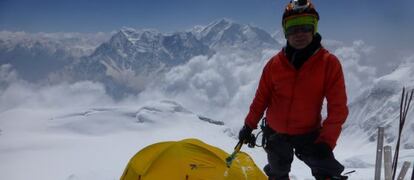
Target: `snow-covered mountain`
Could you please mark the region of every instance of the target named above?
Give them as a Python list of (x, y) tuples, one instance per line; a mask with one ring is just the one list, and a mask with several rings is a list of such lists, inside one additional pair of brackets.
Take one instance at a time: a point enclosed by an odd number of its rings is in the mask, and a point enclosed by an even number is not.
[(248, 25), (243, 25), (225, 19), (214, 22), (205, 27), (197, 26), (190, 31), (171, 33), (161, 33), (156, 30), (138, 30), (131, 28), (123, 28), (112, 36), (109, 41), (103, 43), (89, 56), (82, 57), (80, 61), (67, 67), (62, 76), (69, 74), (72, 79), (81, 80), (89, 80), (100, 81), (107, 85), (109, 92), (116, 95), (122, 94), (126, 92), (140, 92), (151, 82), (162, 77), (162, 74), (173, 67), (187, 63), (191, 58), (201, 55), (210, 56), (219, 51), (248, 51), (254, 54), (261, 54), (263, 49), (270, 48), (276, 49), (282, 47), (272, 37), (269, 33), (259, 28)]
[(230, 48), (242, 49), (255, 50), (269, 48), (276, 49), (281, 46), (269, 33), (262, 29), (249, 25), (239, 24), (227, 19), (222, 19), (212, 23), (201, 29), (196, 27), (193, 32), (201, 41), (206, 44), (213, 49), (217, 50), (222, 49), (232, 49)]
[[(374, 85), (358, 98), (353, 103), (349, 105), (350, 109), (350, 112), (347, 123), (345, 125), (345, 134), (352, 134), (358, 132), (360, 132), (362, 136), (369, 138), (368, 140), (373, 141), (377, 139), (377, 128), (381, 126), (385, 128), (385, 132), (386, 142), (395, 144), (397, 138), (398, 132), (400, 108), (400, 104), (402, 89), (405, 85), (408, 91), (414, 88), (414, 69), (413, 56), (406, 62), (402, 64), (390, 74), (381, 77), (375, 80)], [(414, 133), (414, 109), (412, 105), (411, 107), (406, 120), (402, 135), (401, 143), (403, 148), (414, 149), (414, 136), (411, 135)]]
[(64, 81), (75, 82), (81, 80), (89, 80), (103, 83), (109, 93), (119, 98), (130, 93), (139, 93), (147, 87), (148, 83), (163, 78), (164, 72), (168, 71), (173, 67), (187, 63), (191, 58), (201, 55), (210, 57), (217, 52), (228, 52), (243, 51), (259, 57), (264, 49), (278, 49), (282, 46), (267, 32), (254, 26), (241, 24), (225, 19), (221, 19), (204, 26), (195, 26), (192, 30), (172, 33), (162, 33), (156, 30), (125, 28), (111, 35), (107, 33), (85, 34), (79, 33), (32, 33), (0, 31), (0, 65), (10, 64), (12, 69), (16, 71), (21, 79), (38, 82), (58, 83)]
[(278, 30), (271, 34), (273, 39), (275, 39), (280, 45), (284, 46), (286, 43), (286, 39), (283, 31), (282, 30)]
[(4, 31), (0, 31), (0, 42), (2, 42), (2, 47), (10, 51), (17, 46), (30, 49), (34, 44), (39, 43), (41, 44), (51, 52), (55, 52), (61, 49), (75, 57), (79, 57), (89, 55), (102, 43), (106, 41), (110, 38), (111, 34), (109, 33), (97, 32), (99, 33), (65, 33), (61, 32), (57, 33), (44, 33), (42, 32), (36, 33), (18, 32)]
[(171, 34), (163, 34), (154, 30), (137, 30), (130, 28), (124, 28), (113, 36), (109, 41), (104, 43), (96, 49), (96, 51), (89, 57), (93, 60), (99, 59), (106, 61), (111, 60), (118, 64), (124, 64), (123, 66), (129, 62), (134, 63), (138, 63), (135, 67), (147, 66), (145, 69), (151, 68), (151, 66), (158, 65), (172, 66), (186, 62), (190, 58), (197, 55), (210, 53), (208, 47), (198, 40), (197, 40), (193, 34), (186, 32), (179, 32)]
[(8, 42), (0, 40), (0, 64), (9, 64), (13, 66), (13, 68), (17, 70), (22, 77), (28, 80), (33, 81), (47, 77), (48, 74), (62, 68), (73, 60), (72, 56), (57, 44), (53, 42), (44, 43), (36, 41), (31, 41), (20, 43), (10, 47)]
[(144, 89), (149, 81), (153, 81), (158, 78), (161, 73), (172, 67), (186, 62), (193, 57), (199, 55), (207, 55), (213, 53), (210, 49), (195, 37), (192, 33), (186, 32), (179, 32), (171, 34), (163, 34), (155, 30), (137, 30), (130, 28), (124, 28), (112, 36), (109, 41), (102, 43), (90, 56), (84, 57), (78, 62), (68, 67), (66, 73), (71, 75), (75, 79), (100, 81), (107, 85), (110, 93), (117, 95), (127, 92), (138, 92)]
[(76, 59), (83, 56), (88, 55), (101, 43), (105, 41), (109, 36), (109, 34), (103, 33), (90, 34), (74, 33), (32, 33), (18, 32), (0, 31), (0, 64), (9, 64), (18, 71), (20, 76), (26, 80), (35, 81), (46, 78), (51, 73), (60, 70), (65, 66), (71, 64)]

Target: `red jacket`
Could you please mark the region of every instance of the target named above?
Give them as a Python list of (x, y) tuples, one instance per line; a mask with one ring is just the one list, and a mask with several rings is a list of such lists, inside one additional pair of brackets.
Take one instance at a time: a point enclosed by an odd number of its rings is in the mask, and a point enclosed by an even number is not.
[[(297, 135), (311, 132), (319, 129), (320, 134), (316, 142), (327, 142), (333, 150), (341, 131), (342, 125), (345, 121), (348, 115), (347, 100), (343, 73), (339, 60), (325, 49), (321, 48), (305, 62), (299, 70), (296, 70), (293, 65), (289, 62), (283, 50), (271, 59), (264, 68), (255, 97), (250, 107), (250, 110), (245, 120), (245, 124), (254, 129), (266, 110), (266, 117), (268, 125), (277, 132), (292, 135)], [(324, 97), (327, 99), (327, 104), (328, 116), (321, 126), (321, 111)]]

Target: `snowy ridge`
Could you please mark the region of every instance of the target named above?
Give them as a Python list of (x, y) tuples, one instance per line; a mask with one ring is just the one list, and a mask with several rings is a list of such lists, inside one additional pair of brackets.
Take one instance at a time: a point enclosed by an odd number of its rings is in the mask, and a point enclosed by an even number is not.
[(272, 38), (276, 40), (280, 45), (285, 45), (286, 43), (286, 41), (284, 33), (282, 30), (278, 30), (271, 34)]
[(270, 34), (263, 30), (259, 28), (248, 25), (238, 24), (228, 19), (222, 19), (214, 22), (208, 25), (202, 30), (197, 32), (197, 37), (207, 44), (212, 48), (216, 50), (224, 48), (226, 49), (231, 48), (244, 48), (252, 50), (256, 49), (275, 48), (282, 47)]
[(94, 80), (102, 82), (107, 85), (116, 86), (113, 88), (108, 88), (108, 92), (115, 95), (124, 94), (130, 92), (141, 92), (151, 82), (162, 77), (164, 73), (170, 70), (170, 68), (187, 63), (191, 58), (202, 55), (205, 56), (210, 56), (218, 52), (232, 52), (246, 50), (259, 55), (264, 49), (269, 48), (273, 49), (281, 47), (267, 32), (258, 28), (247, 25), (238, 24), (227, 19), (223, 19), (212, 23), (205, 27), (197, 26), (197, 30), (184, 32), (168, 33), (161, 33), (156, 30), (147, 29), (139, 30), (125, 27), (113, 35), (110, 40), (99, 46), (91, 56), (83, 57), (79, 62), (68, 67), (64, 74), (70, 74), (74, 79), (87, 80)]
[(97, 46), (109, 38), (110, 34), (104, 33), (89, 34), (75, 33), (33, 33), (0, 31), (0, 64), (10, 64), (20, 75), (24, 79), (32, 81), (45, 81), (49, 75), (60, 70), (64, 67), (72, 63), (77, 59), (83, 56), (91, 54)]
[(277, 49), (282, 46), (267, 32), (259, 28), (248, 25), (240, 24), (227, 19), (220, 19), (206, 26), (196, 26), (189, 31), (170, 33), (162, 33), (153, 29), (145, 29), (137, 30), (133, 28), (124, 27), (111, 35), (103, 33), (92, 34), (68, 33), (41, 33), (33, 34), (22, 32), (12, 32), (4, 31), (0, 32), (0, 64), (9, 64), (26, 80), (48, 82), (54, 83), (64, 81), (72, 82), (86, 80), (98, 81), (104, 83), (108, 92), (116, 97), (129, 93), (139, 93), (154, 79), (158, 79), (172, 67), (187, 63), (191, 58), (202, 55), (211, 56), (218, 52), (248, 51), (259, 55), (265, 49)]
[(75, 57), (80, 57), (92, 53), (95, 48), (100, 44), (109, 39), (110, 35), (109, 33), (97, 32), (99, 33), (42, 33), (44, 32), (36, 33), (16, 32), (4, 31), (0, 31), (0, 44), (2, 48), (6, 48), (8, 52), (11, 51), (15, 48), (19, 47), (29, 49), (33, 48), (37, 43), (42, 45), (43, 47), (47, 49), (52, 53), (53, 53), (60, 49)]
[(134, 44), (136, 44), (134, 43), (141, 40), (144, 41), (153, 39), (157, 39), (161, 34), (160, 32), (154, 29), (147, 29), (137, 30), (133, 28), (125, 27), (124, 27), (118, 32), (121, 33), (125, 36), (127, 40)]
[(49, 119), (48, 125), (49, 129), (55, 132), (67, 131), (78, 134), (91, 135), (100, 135), (116, 133), (127, 131), (147, 131), (144, 129), (150, 129), (152, 130), (163, 127), (168, 127), (185, 123), (190, 124), (194, 121), (194, 123), (200, 123), (204, 122), (208, 124), (217, 125), (224, 125), (224, 123), (220, 121), (216, 121), (209, 118), (197, 115), (182, 106), (176, 102), (168, 100), (164, 100), (159, 102), (153, 102), (143, 106), (136, 110), (129, 108), (116, 108), (112, 107), (102, 108), (93, 108), (89, 110), (62, 115)]
[[(414, 67), (413, 58), (410, 57), (407, 62), (402, 64), (395, 70), (391, 73), (375, 80), (374, 85), (358, 98), (354, 103), (350, 104), (350, 114), (347, 122), (345, 125), (345, 133), (355, 133), (355, 131), (360, 131), (365, 132), (370, 141), (375, 141), (376, 139), (377, 128), (380, 126), (385, 127), (385, 131), (387, 143), (395, 144), (396, 137), (398, 133), (399, 112), (402, 88), (404, 85), (409, 90), (414, 89)], [(401, 143), (403, 148), (410, 149), (414, 149), (414, 138), (412, 135), (414, 132), (414, 108), (411, 107), (408, 113), (407, 120), (403, 131)]]
[(198, 55), (206, 55), (211, 53), (210, 49), (194, 37), (191, 33), (185, 32), (181, 32), (170, 34), (162, 34), (154, 30), (137, 30), (130, 28), (123, 28), (108, 41), (99, 46), (91, 56), (83, 57), (82, 60), (66, 68), (65, 74), (69, 74), (76, 79), (85, 80), (94, 80), (102, 82), (108, 87), (108, 92), (116, 96), (128, 93), (136, 93), (142, 91), (147, 85), (150, 82), (161, 77), (162, 73), (174, 66), (185, 63), (191, 58)]
[(188, 32), (190, 32), (196, 35), (199, 35), (206, 27), (207, 26), (197, 25), (188, 30)]

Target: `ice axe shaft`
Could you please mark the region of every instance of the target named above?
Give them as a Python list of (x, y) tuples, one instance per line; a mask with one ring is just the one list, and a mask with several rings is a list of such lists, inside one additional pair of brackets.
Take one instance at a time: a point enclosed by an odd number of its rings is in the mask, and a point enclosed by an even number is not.
[(243, 144), (243, 141), (239, 141), (236, 146), (235, 145), (234, 151), (230, 156), (226, 158), (226, 164), (229, 169), (231, 165), (237, 154), (238, 153), (239, 153)]

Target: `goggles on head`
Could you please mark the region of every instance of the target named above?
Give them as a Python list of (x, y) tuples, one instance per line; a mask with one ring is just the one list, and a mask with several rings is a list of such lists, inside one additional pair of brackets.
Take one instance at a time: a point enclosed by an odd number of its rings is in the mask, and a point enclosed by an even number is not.
[(290, 28), (297, 27), (306, 27), (300, 29), (305, 29), (307, 30), (312, 29), (312, 30), (314, 34), (317, 32), (318, 20), (316, 16), (309, 14), (304, 14), (306, 15), (294, 16), (290, 17), (285, 19), (283, 22), (283, 27), (285, 35), (290, 35), (289, 31), (290, 32), (295, 32)]

